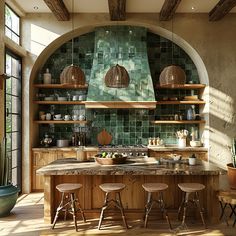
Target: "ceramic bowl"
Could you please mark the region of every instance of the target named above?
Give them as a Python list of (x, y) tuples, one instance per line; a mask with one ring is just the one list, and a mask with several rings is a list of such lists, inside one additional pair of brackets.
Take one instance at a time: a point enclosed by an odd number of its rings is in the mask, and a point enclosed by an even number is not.
[(123, 156), (122, 153), (120, 156), (113, 158), (105, 158), (101, 157), (101, 155), (99, 154), (95, 156), (95, 159), (98, 164), (103, 165), (110, 165), (121, 164), (125, 164), (126, 162), (127, 156)]
[(67, 97), (58, 97), (57, 100), (60, 101), (67, 101)]
[(44, 97), (44, 100), (47, 101), (53, 101), (55, 99), (51, 96), (47, 96), (49, 97)]
[(193, 147), (201, 147), (202, 145), (201, 141), (190, 141), (190, 146)]

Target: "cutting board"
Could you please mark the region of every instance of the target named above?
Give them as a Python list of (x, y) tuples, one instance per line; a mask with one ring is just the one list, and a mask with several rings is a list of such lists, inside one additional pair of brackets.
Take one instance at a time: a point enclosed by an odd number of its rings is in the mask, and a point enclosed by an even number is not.
[(106, 129), (103, 129), (99, 134), (98, 132), (97, 139), (97, 140), (100, 145), (109, 145), (111, 143), (112, 139), (112, 135), (107, 132)]

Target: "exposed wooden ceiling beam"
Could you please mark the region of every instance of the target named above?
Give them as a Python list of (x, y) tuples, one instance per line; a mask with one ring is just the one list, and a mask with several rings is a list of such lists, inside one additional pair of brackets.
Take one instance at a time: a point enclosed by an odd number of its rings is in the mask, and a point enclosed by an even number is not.
[(216, 5), (209, 13), (209, 20), (212, 21), (216, 21), (222, 19), (225, 15), (229, 13), (232, 8), (236, 6), (236, 0), (220, 0)]
[(67, 21), (71, 18), (70, 17), (68, 10), (65, 5), (63, 1), (64, 0), (44, 0), (44, 1), (59, 21)]
[(110, 19), (110, 20), (115, 21), (121, 21), (126, 19), (126, 0), (108, 0), (109, 9)]
[(160, 12), (160, 21), (167, 21), (172, 19), (178, 6), (181, 1), (182, 0), (165, 0), (165, 1)]

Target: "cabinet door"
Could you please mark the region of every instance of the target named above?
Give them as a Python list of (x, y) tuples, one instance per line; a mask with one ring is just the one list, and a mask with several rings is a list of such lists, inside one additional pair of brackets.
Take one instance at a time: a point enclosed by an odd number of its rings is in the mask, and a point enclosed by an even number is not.
[(76, 151), (57, 151), (57, 159), (72, 158), (76, 158)]
[(37, 152), (33, 152), (33, 165), (36, 166), (44, 166), (52, 162), (53, 161), (57, 160), (57, 156), (55, 151), (41, 151)]
[(36, 174), (37, 169), (42, 168), (40, 167), (33, 167), (33, 177), (32, 177), (33, 179), (32, 184), (33, 182), (32, 186), (32, 190), (35, 191), (43, 191), (44, 187), (44, 177), (45, 176)]

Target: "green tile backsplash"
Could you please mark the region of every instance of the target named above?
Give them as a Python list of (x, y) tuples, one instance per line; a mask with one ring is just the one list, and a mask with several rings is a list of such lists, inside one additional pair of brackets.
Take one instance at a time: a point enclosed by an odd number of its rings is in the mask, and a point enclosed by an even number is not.
[[(143, 79), (141, 72), (144, 66), (146, 70), (148, 65), (142, 63), (142, 60), (138, 57), (142, 57), (144, 48), (142, 44), (145, 42), (147, 51), (148, 59), (153, 85), (158, 83), (160, 73), (163, 68), (173, 63), (179, 65), (185, 70), (187, 77), (187, 82), (199, 83), (199, 77), (195, 65), (187, 54), (179, 47), (168, 40), (158, 35), (148, 32), (144, 29), (140, 30), (139, 27), (110, 26), (108, 27), (102, 27), (101, 33), (106, 37), (116, 34), (123, 46), (118, 45), (113, 37), (109, 38), (111, 44), (107, 45), (105, 41), (101, 41), (99, 46), (95, 51), (95, 31), (78, 37), (74, 39), (74, 64), (79, 65), (85, 73), (88, 84), (92, 73), (93, 63), (97, 63), (96, 68), (109, 68), (107, 60), (114, 58), (112, 64), (116, 63), (116, 58), (124, 60), (126, 67), (135, 57), (139, 58), (139, 69), (131, 72), (131, 77), (135, 76), (140, 79)], [(198, 125), (154, 125), (150, 121), (166, 117), (172, 117), (176, 114), (186, 117), (186, 110), (190, 107), (187, 105), (164, 105), (158, 106), (155, 110), (137, 109), (91, 109), (85, 110), (84, 106), (65, 105), (39, 105), (39, 110), (50, 112), (54, 114), (59, 113), (63, 115), (68, 114), (84, 114), (91, 123), (87, 126), (75, 125), (40, 125), (40, 140), (46, 132), (53, 136), (55, 140), (59, 138), (71, 138), (72, 133), (81, 131), (86, 133), (87, 144), (97, 145), (97, 135), (104, 127), (113, 137), (112, 144), (125, 144), (129, 145), (140, 144), (147, 144), (149, 137), (160, 137), (168, 144), (176, 143), (175, 132), (180, 129), (187, 129), (190, 131), (193, 126), (198, 131)], [(53, 79), (53, 83), (59, 83), (60, 74), (64, 67), (71, 64), (71, 41), (68, 41), (55, 51), (48, 59), (38, 77), (36, 82), (42, 82), (42, 75), (47, 68), (49, 68)], [(173, 96), (182, 97), (186, 95), (197, 94), (197, 91), (179, 90), (155, 90), (156, 99), (159, 100), (165, 96), (169, 97)], [(87, 92), (83, 90), (62, 90), (58, 89), (48, 90), (43, 90), (41, 88), (37, 94), (66, 96), (71, 99), (72, 95), (81, 94), (86, 94)], [(129, 30), (141, 40), (135, 43), (130, 39)], [(199, 113), (198, 107), (196, 105), (196, 113)], [(173, 49), (173, 59), (172, 56), (172, 47)]]

